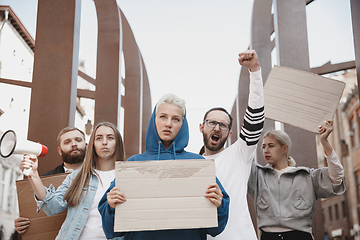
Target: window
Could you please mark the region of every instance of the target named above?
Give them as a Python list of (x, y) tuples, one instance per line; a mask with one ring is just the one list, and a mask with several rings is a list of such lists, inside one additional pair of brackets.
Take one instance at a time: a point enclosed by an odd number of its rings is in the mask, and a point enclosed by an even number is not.
[(335, 204), (335, 219), (338, 220), (339, 220), (339, 215), (338, 204)]
[(351, 142), (351, 147), (355, 147), (355, 120), (354, 122), (352, 118), (349, 122), (350, 130), (349, 128), (350, 134), (349, 132), (350, 136)]
[(15, 177), (16, 175), (14, 171), (12, 170), (11, 169), (10, 178), (10, 184), (8, 192), (7, 203), (7, 207), (6, 205), (7, 211), (7, 212), (11, 213), (15, 213), (15, 199), (16, 187), (15, 185), (16, 181)]
[(360, 202), (360, 174), (358, 171), (356, 174), (356, 182), (357, 188), (358, 202)]
[(0, 227), (0, 239), (5, 239), (4, 233), (4, 229), (3, 231), (4, 227), (2, 224)]
[[(358, 110), (357, 115), (357, 120), (356, 118), (357, 125), (356, 123), (357, 127), (357, 131), (356, 138), (357, 146), (360, 142), (360, 110)], [(354, 131), (356, 131), (355, 129)]]
[(341, 205), (342, 203), (342, 210), (343, 218), (347, 218), (347, 211), (345, 201), (342, 201)]
[(329, 213), (329, 220), (331, 223), (332, 219), (332, 208), (330, 205), (328, 209)]
[(1, 196), (4, 196), (5, 183), (4, 178), (5, 172), (3, 167), (1, 163), (0, 164), (0, 208), (2, 208), (4, 203), (3, 202), (3, 197)]

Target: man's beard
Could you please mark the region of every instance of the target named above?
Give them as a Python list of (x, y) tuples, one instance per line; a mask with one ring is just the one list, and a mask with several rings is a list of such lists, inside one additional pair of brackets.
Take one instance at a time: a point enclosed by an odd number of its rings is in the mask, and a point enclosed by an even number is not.
[(82, 163), (84, 161), (85, 155), (86, 150), (78, 148), (77, 150), (80, 152), (74, 153), (71, 152), (75, 149), (72, 149), (72, 150), (68, 152), (65, 152), (62, 150), (61, 149), (62, 155), (63, 162), (70, 164)]
[(210, 139), (209, 135), (208, 135), (204, 133), (203, 134), (203, 140), (205, 147), (206, 148), (211, 151), (215, 152), (220, 150), (221, 149), (222, 149), (225, 144), (227, 140), (227, 138), (223, 139), (224, 140), (219, 140), (219, 143), (218, 144), (214, 146), (215, 145), (210, 145), (209, 143)]

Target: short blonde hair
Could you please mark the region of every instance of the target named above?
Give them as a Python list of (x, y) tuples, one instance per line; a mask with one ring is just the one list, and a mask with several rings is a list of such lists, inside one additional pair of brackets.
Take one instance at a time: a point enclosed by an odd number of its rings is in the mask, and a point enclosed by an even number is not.
[(156, 106), (155, 114), (157, 113), (158, 109), (162, 104), (166, 103), (175, 105), (183, 109), (183, 114), (185, 117), (185, 100), (184, 100), (173, 94), (166, 94), (161, 97), (161, 98), (158, 102)]

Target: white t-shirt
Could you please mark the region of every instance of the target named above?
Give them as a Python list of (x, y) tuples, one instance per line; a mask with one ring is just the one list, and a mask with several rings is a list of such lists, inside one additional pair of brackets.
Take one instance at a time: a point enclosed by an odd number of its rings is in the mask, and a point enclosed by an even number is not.
[(78, 240), (101, 239), (106, 239), (105, 235), (102, 228), (102, 223), (101, 216), (98, 210), (98, 206), (99, 202), (115, 177), (115, 170), (105, 171), (100, 171), (95, 169), (96, 173), (99, 175), (100, 179), (96, 194), (93, 201), (89, 214), (88, 218), (86, 222), (83, 230)]
[(257, 236), (252, 222), (247, 203), (247, 185), (251, 169), (251, 164), (256, 152), (257, 145), (256, 144), (260, 136), (262, 129), (261, 123), (264, 123), (264, 113), (263, 108), (264, 104), (263, 97), (263, 84), (260, 70), (256, 72), (250, 72), (250, 87), (248, 105), (252, 110), (246, 108), (246, 113), (244, 117), (244, 123), (241, 129), (240, 137), (236, 142), (219, 153), (209, 156), (205, 156), (206, 159), (215, 159), (216, 175), (230, 197), (229, 216), (227, 224), (223, 232), (215, 237), (207, 235), (207, 239), (226, 240), (236, 240), (240, 239), (249, 240), (257, 240)]
[[(257, 238), (248, 208), (247, 199), (247, 184), (251, 168), (251, 156), (246, 156), (246, 151), (241, 154), (241, 139), (239, 139), (234, 144), (217, 154), (204, 157), (208, 159), (215, 159), (216, 175), (230, 197), (229, 214), (228, 221), (224, 231), (215, 237), (208, 235), (207, 239), (233, 240), (238, 239), (257, 240)], [(255, 153), (255, 147), (253, 151)], [(249, 158), (245, 159), (245, 157)]]

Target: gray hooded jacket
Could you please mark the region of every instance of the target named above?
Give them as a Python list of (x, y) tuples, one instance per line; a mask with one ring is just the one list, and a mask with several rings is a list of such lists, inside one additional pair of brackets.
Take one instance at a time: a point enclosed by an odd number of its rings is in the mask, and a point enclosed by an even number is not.
[(253, 162), (248, 184), (248, 192), (253, 199), (257, 216), (259, 220), (259, 228), (270, 226), (279, 226), (302, 231), (312, 233), (312, 221), (316, 208), (316, 200), (320, 198), (327, 198), (345, 193), (345, 186), (343, 182), (337, 186), (333, 186), (328, 174), (328, 168), (323, 168), (315, 169), (304, 167), (299, 167), (282, 174), (279, 179), (277, 173), (270, 164), (262, 166)]

